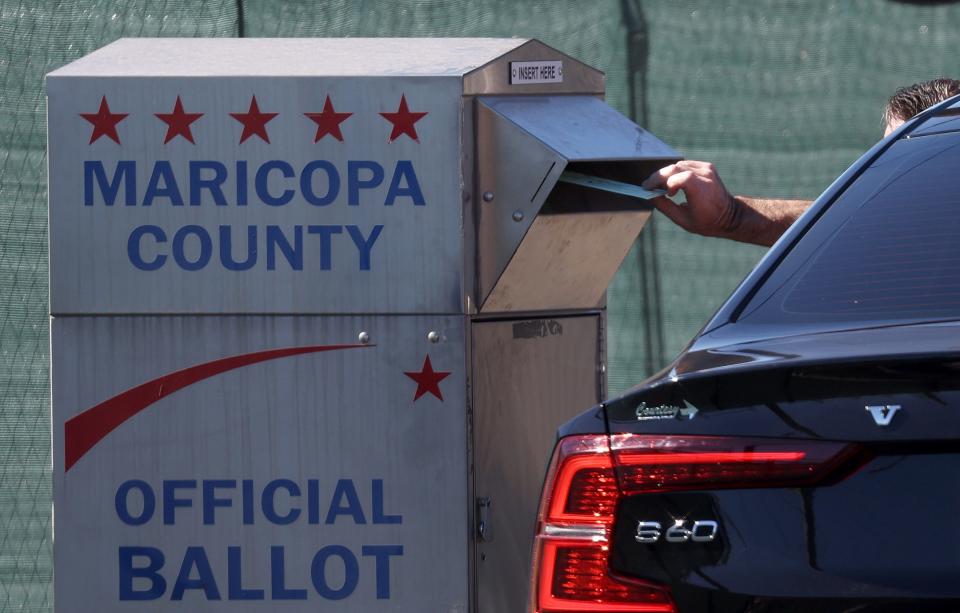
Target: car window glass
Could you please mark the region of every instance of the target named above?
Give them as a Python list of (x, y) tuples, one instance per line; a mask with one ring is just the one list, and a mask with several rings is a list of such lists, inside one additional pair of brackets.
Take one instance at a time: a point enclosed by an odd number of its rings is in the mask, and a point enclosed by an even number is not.
[(813, 324), (862, 323), (960, 318), (960, 135), (950, 133), (898, 141), (829, 208), (782, 261), (743, 310), (738, 321), (754, 324)]

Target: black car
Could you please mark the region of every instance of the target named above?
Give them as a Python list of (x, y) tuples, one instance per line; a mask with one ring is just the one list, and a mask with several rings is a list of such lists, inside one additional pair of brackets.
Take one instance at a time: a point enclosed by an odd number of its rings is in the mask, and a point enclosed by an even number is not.
[(922, 114), (876, 145), (833, 184), (775, 246), (673, 364), (638, 387), (582, 414), (562, 428), (545, 484), (536, 536), (530, 610), (538, 613), (597, 612), (868, 612), (960, 611), (960, 101), (953, 99)]

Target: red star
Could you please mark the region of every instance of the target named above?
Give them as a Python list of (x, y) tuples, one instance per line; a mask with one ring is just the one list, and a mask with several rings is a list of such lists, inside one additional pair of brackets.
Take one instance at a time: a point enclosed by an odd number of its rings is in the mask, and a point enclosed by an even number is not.
[(80, 115), (94, 126), (89, 142), (90, 145), (102, 136), (106, 136), (118, 144), (120, 144), (116, 126), (121, 121), (129, 115), (125, 113), (111, 113), (107, 102), (105, 96), (102, 96), (98, 112), (94, 114), (88, 113), (81, 113)]
[(321, 113), (305, 113), (305, 115), (318, 125), (314, 143), (318, 142), (325, 136), (329, 134), (341, 142), (344, 140), (340, 129), (340, 124), (352, 115), (352, 113), (336, 113), (329, 96), (327, 94), (323, 109)]
[(245, 113), (231, 113), (229, 115), (244, 125), (243, 130), (239, 143), (241, 144), (253, 135), (259, 136), (261, 139), (269, 144), (269, 138), (266, 129), (266, 124), (278, 115), (278, 113), (261, 113), (255, 96), (253, 96), (250, 105), (249, 110)]
[(379, 113), (394, 125), (390, 136), (388, 142), (392, 142), (402, 134), (406, 134), (415, 141), (419, 142), (414, 124), (426, 115), (426, 112), (410, 112), (404, 95), (402, 95), (398, 110), (393, 113)]
[(439, 382), (449, 376), (451, 372), (434, 372), (429, 355), (427, 355), (422, 368), (420, 372), (405, 372), (404, 374), (417, 383), (417, 389), (414, 398), (414, 402), (427, 393), (431, 393), (442, 402), (443, 398), (439, 386)]
[(191, 143), (195, 144), (190, 127), (193, 122), (203, 116), (203, 113), (185, 113), (180, 96), (177, 96), (173, 112), (168, 114), (155, 113), (155, 116), (167, 124), (167, 129), (164, 144), (166, 144), (177, 136), (182, 136)]

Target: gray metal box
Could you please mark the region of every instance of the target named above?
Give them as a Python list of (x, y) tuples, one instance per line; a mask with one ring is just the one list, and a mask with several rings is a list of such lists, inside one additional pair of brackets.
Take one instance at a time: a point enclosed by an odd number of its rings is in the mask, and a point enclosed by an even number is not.
[(651, 212), (644, 202), (557, 181), (567, 169), (634, 182), (678, 154), (603, 103), (603, 74), (532, 39), (412, 39), (246, 40), (123, 39), (48, 75), (50, 266), (55, 532), (55, 604), (57, 611), (185, 611), (498, 612), (523, 610), (536, 501), (556, 425), (603, 397), (605, 288)]

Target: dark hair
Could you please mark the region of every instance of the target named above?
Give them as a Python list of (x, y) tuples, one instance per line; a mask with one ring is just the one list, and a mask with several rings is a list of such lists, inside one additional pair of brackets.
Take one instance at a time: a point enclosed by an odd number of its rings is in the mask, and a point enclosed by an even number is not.
[(905, 122), (929, 107), (960, 93), (960, 81), (942, 77), (897, 89), (886, 104), (883, 115), (884, 123), (888, 125), (894, 121)]

